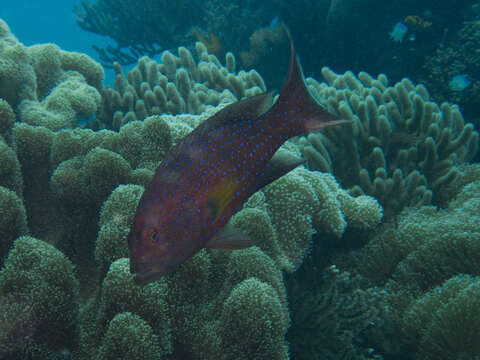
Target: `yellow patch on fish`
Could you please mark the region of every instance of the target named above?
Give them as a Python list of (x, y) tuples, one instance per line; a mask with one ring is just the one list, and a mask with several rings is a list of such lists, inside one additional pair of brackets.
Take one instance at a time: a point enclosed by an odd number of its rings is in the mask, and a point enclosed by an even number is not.
[(215, 186), (215, 187), (210, 193), (207, 200), (207, 205), (215, 222), (218, 220), (220, 216), (231, 201), (235, 193), (238, 189), (239, 185), (236, 180), (231, 178)]

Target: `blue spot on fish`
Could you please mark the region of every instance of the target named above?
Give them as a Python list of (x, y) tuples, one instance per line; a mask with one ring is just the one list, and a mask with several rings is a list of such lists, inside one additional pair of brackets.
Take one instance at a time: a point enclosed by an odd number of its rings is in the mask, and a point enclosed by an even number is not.
[(450, 89), (454, 91), (461, 91), (468, 87), (471, 83), (471, 82), (466, 74), (462, 74), (454, 76), (450, 79), (449, 85)]

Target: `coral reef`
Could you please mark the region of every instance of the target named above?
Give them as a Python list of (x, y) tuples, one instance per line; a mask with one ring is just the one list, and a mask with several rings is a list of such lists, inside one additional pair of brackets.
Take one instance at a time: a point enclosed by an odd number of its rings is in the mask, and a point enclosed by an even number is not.
[[(331, 234), (340, 238), (348, 225), (358, 229), (374, 228), (381, 220), (383, 214), (382, 209), (374, 199), (368, 196), (352, 197), (344, 190), (340, 188), (332, 176), (316, 172), (311, 172), (303, 168), (297, 168), (255, 194), (246, 203), (243, 210), (239, 211), (232, 219), (232, 224), (239, 227), (246, 233), (256, 238), (264, 240), (259, 246), (276, 261), (279, 268), (286, 271), (291, 272), (297, 269), (311, 248), (312, 234), (318, 232)], [(288, 209), (282, 206), (286, 201), (290, 204)], [(296, 241), (292, 242), (293, 237)]]
[[(87, 91), (86, 98), (91, 98), (95, 89), (100, 89), (104, 75), (102, 67), (84, 54), (63, 51), (53, 44), (36, 45), (27, 48), (22, 44), (11, 34), (7, 24), (0, 19), (0, 56), (2, 60), (0, 68), (0, 79), (3, 85), (0, 90), (0, 98), (8, 102), (11, 107), (15, 109), (21, 101), (29, 100), (35, 103), (44, 98), (59, 81), (67, 81), (70, 76), (72, 81), (83, 82), (88, 84), (78, 91)], [(95, 113), (99, 104), (91, 105), (91, 99), (88, 105), (82, 105), (80, 100), (72, 104), (73, 97), (62, 98), (70, 91), (62, 91), (60, 86), (56, 95), (40, 108), (47, 110), (51, 108), (53, 112), (60, 111), (76, 111), (78, 116), (88, 116)], [(64, 87), (78, 86), (78, 84), (66, 83)], [(97, 94), (94, 102), (100, 100)], [(72, 107), (72, 110), (65, 108)]]
[[(442, 350), (453, 356), (478, 356), (477, 348), (467, 343), (468, 337), (455, 338), (464, 315), (479, 306), (468, 299), (476, 293), (479, 271), (478, 231), (479, 171), (463, 164), (477, 147), (478, 136), (454, 106), (431, 103), (425, 88), (405, 80), (390, 88), (384, 75), (375, 80), (366, 74), (338, 76), (324, 69), (329, 85), (309, 80), (310, 89), (327, 107), (352, 121), (350, 128), (287, 142), (280, 151), (302, 152), (328, 174), (300, 167), (254, 194), (230, 221), (256, 242), (252, 248), (234, 251), (203, 249), (173, 272), (144, 287), (137, 286), (131, 274), (125, 240), (141, 193), (169, 149), (197, 126), (232, 101), (266, 90), (258, 72), (237, 72), (234, 56), (227, 53), (225, 67), (198, 42), (196, 62), (188, 50), (180, 47), (177, 55), (165, 51), (161, 65), (145, 57), (124, 77), (117, 66), (116, 88), (101, 88), (102, 68), (83, 54), (67, 53), (51, 44), (25, 47), (12, 36), (4, 22), (0, 22), (0, 79), (8, 79), (9, 85), (0, 89), (0, 258), (0, 357), (16, 358), (92, 360), (100, 359), (284, 359), (304, 353), (309, 358), (381, 358), (381, 354), (402, 357), (402, 345), (420, 358), (432, 358)], [(446, 206), (443, 210), (429, 206), (399, 211), (407, 205), (427, 203), (433, 190), (434, 200)], [(368, 244), (352, 252), (344, 246), (352, 236)], [(90, 129), (81, 128), (81, 118), (96, 116)], [(374, 196), (379, 197), (389, 221), (378, 228), (384, 212)], [(479, 334), (475, 318), (465, 324), (475, 334)], [(421, 324), (405, 324), (407, 318), (424, 319)], [(425, 319), (429, 308), (435, 307), (435, 318)], [(450, 297), (441, 295), (454, 287), (459, 291)]]
[(197, 39), (208, 45), (207, 37), (214, 41), (216, 49), (212, 47), (210, 50), (217, 50), (217, 55), (221, 53), (221, 44), (228, 44), (233, 49), (237, 50), (241, 48), (241, 44), (247, 43), (249, 34), (260, 25), (267, 26), (283, 1), (276, 0), (260, 3), (249, 1), (238, 3), (226, 2), (222, 0), (194, 1), (183, 1), (170, 2), (165, 0), (159, 1), (144, 0), (140, 1), (97, 0), (92, 2), (82, 1), (80, 6), (76, 6), (74, 10), (78, 25), (85, 30), (110, 37), (116, 42), (116, 46), (108, 46), (104, 48), (95, 47), (104, 66), (112, 68), (114, 61), (123, 65), (135, 63), (139, 58), (145, 55), (152, 57), (168, 49), (174, 48), (182, 44), (192, 43), (192, 39)]
[(479, 337), (480, 323), (478, 313), (480, 297), (480, 278), (468, 275), (456, 275), (417, 299), (406, 312), (402, 324), (402, 329), (414, 345), (419, 348), (419, 358), (431, 360), (441, 358), (454, 359), (477, 359), (480, 355)]
[[(431, 91), (433, 98), (438, 101), (447, 101), (458, 103), (461, 107), (463, 112), (470, 117), (477, 119), (478, 117), (476, 111), (480, 103), (480, 82), (478, 78), (480, 74), (480, 56), (476, 50), (480, 45), (480, 29), (478, 21), (465, 22), (455, 37), (445, 44), (441, 44), (431, 56), (427, 58), (423, 67), (424, 73), (424, 81), (428, 86)], [(451, 79), (460, 74), (466, 74), (470, 83), (465, 89), (453, 89), (449, 86)]]
[(236, 73), (236, 62), (232, 52), (225, 55), (226, 66), (222, 65), (215, 55), (209, 54), (204, 44), (196, 42), (196, 51), (197, 63), (188, 49), (182, 47), (178, 47), (178, 56), (166, 50), (162, 55), (162, 63), (158, 64), (147, 57), (141, 58), (136, 66), (125, 77), (118, 62), (114, 64), (116, 75), (114, 88), (108, 87), (103, 90), (103, 100), (102, 110), (98, 116), (99, 126), (111, 128), (118, 130), (122, 125), (134, 120), (141, 120), (153, 114), (169, 113), (173, 115), (183, 113), (198, 114), (204, 111), (208, 105), (216, 106), (222, 102), (232, 102), (265, 91), (265, 85), (260, 75), (254, 69), (248, 72), (242, 71)]
[(0, 99), (0, 134), (2, 138), (7, 144), (11, 145), (13, 140), (12, 137), (12, 130), (15, 120), (15, 115), (11, 107), (8, 102), (3, 99)]
[(356, 254), (356, 267), (358, 272), (378, 284), (390, 277), (412, 290), (426, 290), (436, 285), (459, 273), (476, 275), (480, 270), (478, 241), (480, 234), (478, 224), (480, 220), (478, 214), (480, 182), (476, 180), (469, 184), (465, 185), (460, 193), (451, 201), (446, 209), (438, 209), (432, 206), (425, 206), (418, 209), (406, 209), (396, 218), (394, 223), (386, 223), (378, 234), (371, 239), (369, 243)]
[(28, 231), (26, 213), (22, 200), (12, 191), (4, 187), (0, 186), (0, 240), (1, 238), (0, 247), (0, 264), (13, 243), (13, 241), (21, 235), (25, 235)]
[(140, 317), (131, 313), (122, 313), (116, 315), (110, 322), (106, 333), (99, 350), (98, 360), (117, 359), (128, 359), (153, 360), (161, 358), (162, 354), (159, 349), (158, 338), (153, 332), (150, 326)]
[(26, 306), (29, 310), (35, 325), (31, 339), (38, 344), (44, 344), (53, 350), (73, 347), (77, 338), (78, 325), (77, 321), (78, 309), (78, 283), (75, 277), (72, 263), (56, 248), (40, 240), (24, 235), (16, 240), (0, 273), (0, 296), (14, 297), (26, 302)]
[(252, 34), (249, 39), (250, 47), (247, 51), (240, 51), (239, 56), (242, 62), (243, 66), (247, 67), (258, 66), (265, 57), (271, 52), (273, 47), (286, 43), (287, 38), (284, 27), (277, 24), (274, 26), (270, 26), (257, 29)]
[[(147, 55), (152, 57), (165, 49), (177, 46), (184, 41), (189, 28), (202, 22), (204, 13), (200, 0), (188, 1), (184, 0), (172, 2), (164, 0), (160, 1), (127, 1), (98, 0), (94, 2), (82, 1), (80, 6), (75, 6), (76, 20), (80, 27), (87, 31), (111, 37), (116, 43), (117, 47), (109, 46), (106, 49), (95, 47), (105, 67), (117, 61), (125, 65), (133, 63), (142, 55)], [(182, 21), (172, 25), (172, 19), (182, 19)]]
[(428, 204), (435, 200), (444, 187), (454, 180), (457, 174), (455, 166), (473, 158), (478, 150), (478, 133), (474, 131), (472, 124), (466, 124), (457, 106), (444, 103), (440, 106), (429, 100), (429, 94), (423, 85), (415, 85), (407, 79), (389, 87), (387, 77), (382, 74), (375, 78), (362, 71), (356, 78), (351, 71), (339, 76), (326, 67), (321, 71), (329, 84), (319, 83), (312, 79), (308, 79), (309, 88), (329, 109), (345, 119), (351, 120), (351, 125), (348, 130), (330, 129), (322, 133), (315, 133), (301, 139), (299, 143), (309, 168), (333, 173), (340, 182), (342, 186), (348, 188), (353, 195), (366, 194), (373, 196), (384, 206), (386, 217), (390, 218), (406, 206)]
[[(405, 209), (393, 220), (383, 225), (362, 249), (336, 257), (336, 264), (342, 269), (355, 271), (369, 281), (372, 288), (376, 286), (383, 288), (385, 292), (384, 301), (385, 319), (389, 319), (393, 326), (382, 330), (386, 335), (390, 331), (389, 338), (377, 337), (377, 345), (384, 353), (396, 356), (407, 348), (412, 358), (431, 359), (445, 358), (449, 359), (474, 358), (480, 356), (480, 352), (476, 344), (479, 324), (476, 320), (478, 292), (478, 276), (480, 272), (480, 231), (479, 227), (480, 189), (480, 174), (476, 165), (475, 175), (470, 177), (471, 182), (464, 186), (454, 199), (450, 201), (446, 209), (439, 209), (432, 206), (424, 206), (418, 209)], [(394, 337), (397, 344), (392, 346)]]
[(0, 64), (0, 82), (2, 85), (0, 89), (0, 97), (9, 104), (14, 109), (22, 99), (35, 99), (36, 95), (36, 84), (34, 74), (34, 70), (30, 63), (26, 48), (23, 44), (19, 43), (10, 31), (8, 25), (0, 18), (0, 57), (2, 61)]
[(322, 270), (315, 266), (317, 254), (314, 250), (314, 255), (306, 261), (298, 271), (287, 278), (287, 285), (292, 321), (292, 325), (287, 335), (287, 339), (290, 343), (291, 359), (329, 359), (348, 358), (361, 359), (376, 358), (372, 349), (367, 346), (366, 341), (362, 340), (365, 336), (365, 331), (381, 320), (384, 310), (381, 293), (372, 288), (367, 290), (362, 288), (360, 279), (338, 269), (334, 265)]
[(33, 336), (36, 329), (36, 323), (32, 315), (31, 304), (23, 299), (18, 298), (13, 295), (2, 295), (0, 298), (0, 358), (5, 359), (12, 359), (24, 352), (25, 348), (31, 345)]
[[(198, 42), (196, 63), (188, 50), (179, 48), (178, 56), (165, 52), (162, 65), (145, 58), (125, 78), (119, 73), (117, 77), (118, 90), (97, 88), (102, 74), (97, 65), (79, 54), (64, 52), (52, 44), (25, 47), (4, 31), (4, 41), (21, 49), (34, 91), (12, 101), (0, 101), (1, 136), (0, 207), (5, 216), (0, 220), (1, 256), (8, 255), (0, 274), (0, 308), (9, 308), (19, 318), (5, 317), (8, 322), (1, 336), (11, 343), (0, 352), (18, 357), (51, 358), (70, 355), (72, 359), (143, 358), (223, 359), (288, 359), (288, 347), (284, 337), (290, 322), (283, 272), (298, 268), (311, 247), (313, 233), (330, 233), (339, 238), (348, 225), (362, 229), (375, 227), (382, 219), (382, 207), (369, 196), (352, 197), (341, 188), (332, 176), (299, 168), (253, 196), (231, 222), (254, 238), (257, 246), (239, 251), (203, 250), (172, 273), (142, 288), (136, 285), (130, 272), (126, 237), (139, 199), (155, 168), (175, 143), (230, 102), (266, 90), (262, 78), (254, 71), (236, 73), (234, 55), (227, 54), (225, 67)], [(100, 112), (96, 124), (116, 124), (115, 131), (80, 128), (80, 119)], [(164, 91), (166, 108), (159, 103), (145, 106), (152, 95)], [(25, 304), (23, 313), (12, 304), (13, 300)], [(122, 97), (130, 99), (131, 107), (116, 101)], [(291, 142), (282, 151), (298, 151)], [(30, 337), (26, 341), (16, 332), (22, 332)]]
[(73, 128), (77, 126), (79, 119), (86, 119), (96, 113), (100, 106), (101, 98), (97, 90), (87, 84), (84, 77), (78, 73), (73, 72), (63, 76), (59, 84), (57, 80), (54, 88), (41, 102), (24, 100), (19, 108), (20, 116), (23, 122), (32, 125), (38, 125), (46, 127), (52, 130), (57, 130), (65, 128)]

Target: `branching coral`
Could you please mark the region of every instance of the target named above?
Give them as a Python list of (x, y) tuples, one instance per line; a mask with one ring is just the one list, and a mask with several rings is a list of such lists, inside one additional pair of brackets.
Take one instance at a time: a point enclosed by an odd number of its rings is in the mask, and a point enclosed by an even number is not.
[(133, 120), (142, 120), (150, 115), (166, 113), (175, 114), (184, 113), (197, 114), (203, 112), (209, 104), (215, 106), (222, 102), (230, 102), (265, 91), (265, 85), (260, 75), (254, 70), (236, 73), (235, 64), (235, 59), (232, 53), (226, 53), (226, 66), (222, 66), (216, 56), (208, 53), (206, 47), (202, 43), (196, 42), (197, 63), (189, 50), (183, 47), (178, 48), (178, 56), (166, 50), (162, 55), (162, 63), (158, 64), (154, 61), (146, 57), (141, 58), (136, 67), (129, 71), (125, 78), (119, 64), (115, 64), (116, 79), (114, 88), (107, 87), (103, 92), (104, 103), (98, 120), (108, 127), (118, 129), (124, 124)]
[[(200, 1), (196, 0), (192, 1), (182, 0), (173, 2), (165, 0), (157, 1), (147, 0), (129, 1), (97, 0), (94, 2), (82, 1), (81, 6), (76, 6), (74, 10), (77, 16), (77, 23), (85, 30), (110, 37), (117, 42), (117, 47), (109, 46), (105, 49), (95, 47), (99, 54), (101, 60), (108, 66), (114, 61), (118, 61), (124, 64), (134, 63), (139, 57), (146, 54), (152, 57), (167, 48), (177, 46), (180, 41), (185, 38), (188, 29), (192, 26), (201, 23), (204, 12)], [(173, 19), (183, 19), (173, 24)]]
[(360, 287), (361, 282), (359, 277), (355, 277), (348, 273), (341, 271), (334, 266), (321, 270), (314, 265), (315, 257), (307, 260), (298, 271), (288, 277), (287, 282), (292, 320), (292, 325), (286, 337), (291, 344), (291, 356), (295, 359), (329, 359), (348, 358), (362, 359), (370, 358), (371, 350), (361, 343), (360, 339), (366, 329), (373, 326), (381, 317), (384, 310), (380, 294), (372, 289), (366, 290)]
[(301, 148), (310, 168), (333, 173), (344, 187), (348, 188), (353, 195), (368, 194), (373, 196), (381, 202), (385, 209), (386, 216), (390, 217), (406, 206), (428, 204), (435, 199), (434, 195), (456, 178), (457, 172), (454, 165), (473, 159), (478, 149), (478, 133), (473, 130), (473, 124), (466, 124), (457, 106), (445, 103), (440, 106), (430, 101), (427, 90), (421, 85), (416, 86), (407, 78), (392, 86), (388, 86), (386, 75), (381, 75), (376, 79), (363, 72), (356, 77), (350, 72), (338, 76), (326, 67), (321, 71), (329, 84), (319, 83), (312, 79), (308, 79), (310, 89), (329, 109), (345, 119), (351, 120), (351, 126), (328, 130), (324, 133), (310, 135), (300, 141)]

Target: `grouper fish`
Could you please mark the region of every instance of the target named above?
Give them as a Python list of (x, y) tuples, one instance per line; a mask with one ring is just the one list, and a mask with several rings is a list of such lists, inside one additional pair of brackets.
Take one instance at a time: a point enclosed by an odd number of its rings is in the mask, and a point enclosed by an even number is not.
[(346, 122), (331, 114), (316, 101), (307, 89), (299, 62), (290, 39), (290, 59), (287, 80), (277, 100), (273, 103), (274, 92), (262, 93), (228, 105), (201, 124), (172, 148), (158, 167), (153, 178), (140, 199), (127, 241), (130, 253), (130, 270), (138, 284), (142, 285), (152, 282), (172, 271), (203, 248), (240, 249), (253, 245), (252, 240), (227, 223), (231, 217), (253, 193), (302, 164), (302, 160), (295, 157), (275, 154), (278, 148), (289, 138)]

